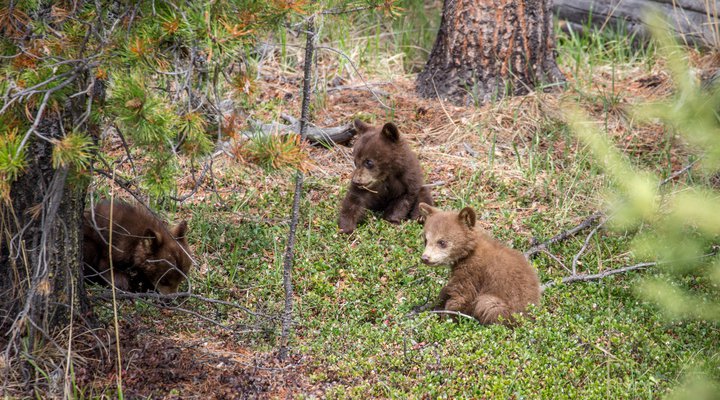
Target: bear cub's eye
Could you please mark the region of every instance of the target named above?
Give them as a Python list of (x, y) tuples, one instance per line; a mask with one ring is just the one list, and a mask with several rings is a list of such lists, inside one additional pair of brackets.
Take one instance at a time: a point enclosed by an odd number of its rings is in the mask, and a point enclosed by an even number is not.
[(444, 240), (438, 240), (437, 243), (439, 247), (444, 249), (445, 248), (447, 247), (447, 242)]
[(372, 160), (368, 159), (366, 159), (363, 164), (364, 164), (365, 167), (368, 168), (368, 169), (373, 167), (374, 166), (374, 162)]

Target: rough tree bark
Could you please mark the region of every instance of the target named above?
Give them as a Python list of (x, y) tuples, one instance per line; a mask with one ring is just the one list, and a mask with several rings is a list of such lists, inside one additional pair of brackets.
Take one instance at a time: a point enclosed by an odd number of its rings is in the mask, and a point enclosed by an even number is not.
[(418, 92), (424, 97), (438, 97), (462, 104), (481, 103), (508, 95), (526, 94), (541, 84), (561, 82), (565, 79), (556, 64), (554, 51), (555, 47), (551, 6), (551, 0), (445, 0), (441, 24), (436, 41), (424, 70), (418, 76), (416, 86)]

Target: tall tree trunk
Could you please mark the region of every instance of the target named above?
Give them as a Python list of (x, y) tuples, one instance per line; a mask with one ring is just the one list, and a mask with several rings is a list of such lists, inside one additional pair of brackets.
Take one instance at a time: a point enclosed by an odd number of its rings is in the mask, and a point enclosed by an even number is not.
[[(84, 109), (86, 96), (79, 96), (66, 102), (67, 108), (60, 112), (50, 111), (45, 112), (36, 130), (43, 138), (33, 134), (27, 144), (28, 163), (22, 175), (12, 183), (9, 202), (0, 202), (0, 331), (5, 334), (0, 340), (2, 347), (0, 357), (5, 360), (0, 370), (0, 386), (5, 382), (43, 382), (49, 386), (43, 389), (50, 395), (59, 395), (63, 388), (64, 349), (57, 346), (57, 335), (68, 326), (73, 312), (76, 316), (85, 308), (82, 302), (84, 293), (81, 279), (82, 235), (81, 227), (87, 183), (66, 167), (52, 168), (53, 139), (60, 139), (71, 129), (87, 128), (87, 124), (77, 125), (75, 121)], [(51, 380), (45, 380), (40, 373), (47, 373)]]
[[(3, 204), (0, 212), (3, 244), (0, 251), (0, 290), (3, 294), (0, 307), (3, 311), (0, 330), (7, 333), (6, 349), (11, 360), (25, 359), (40, 366), (22, 365), (5, 365), (16, 372), (21, 372), (26, 377), (40, 373), (44, 363), (35, 358), (35, 353), (50, 343), (50, 339), (69, 323), (72, 306), (77, 313), (80, 309), (78, 280), (81, 260), (81, 225), (86, 185), (79, 182), (68, 181), (69, 172), (67, 168), (51, 169), (52, 143), (37, 139), (30, 142), (29, 151), (33, 158), (25, 173), (11, 187), (12, 204)], [(56, 119), (42, 124), (39, 128), (45, 133), (54, 131), (61, 133)]]
[(551, 0), (445, 0), (441, 24), (436, 41), (425, 68), (418, 76), (416, 84), (417, 91), (424, 97), (438, 97), (462, 104), (482, 103), (508, 95), (526, 94), (541, 84), (560, 82), (565, 79), (556, 64), (554, 50), (555, 46), (551, 8)]

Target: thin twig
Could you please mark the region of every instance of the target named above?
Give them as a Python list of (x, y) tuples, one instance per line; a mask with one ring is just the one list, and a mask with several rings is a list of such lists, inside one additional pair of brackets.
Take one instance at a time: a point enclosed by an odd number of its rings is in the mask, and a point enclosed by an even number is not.
[(120, 177), (114, 176), (110, 173), (104, 170), (100, 169), (93, 169), (94, 172), (105, 177), (119, 186), (133, 197), (138, 202), (144, 205), (144, 202), (140, 193), (132, 189), (133, 183)]
[(436, 187), (443, 186), (447, 183), (444, 181), (435, 181), (435, 182), (424, 184), (423, 183), (422, 187), (427, 188), (431, 188)]
[(471, 157), (476, 158), (478, 157), (479, 153), (472, 148), (467, 142), (464, 142), (463, 144), (465, 149)]
[(434, 78), (434, 73), (432, 77), (431, 76), (431, 81), (437, 98), (444, 113), (455, 129), (453, 133), (458, 129), (457, 125), (450, 115), (446, 109), (444, 105), (444, 102), (440, 96), (435, 83)]
[[(180, 307), (170, 306), (159, 304), (155, 304), (157, 307), (174, 311), (182, 312), (188, 314), (205, 321), (223, 329), (230, 331), (234, 333), (239, 333), (236, 329), (230, 326), (221, 323), (211, 318), (205, 316), (198, 312)], [(257, 332), (261, 331), (261, 329), (256, 329), (246, 330), (241, 333)]]
[(384, 83), (368, 83), (361, 85), (343, 85), (332, 87), (326, 88), (326, 92), (330, 93), (334, 91), (353, 90), (362, 90), (371, 92), (377, 96), (390, 97), (389, 93), (385, 91), (370, 88), (371, 85), (378, 86)]
[(357, 12), (367, 10), (378, 8), (378, 6), (360, 6), (356, 7), (347, 9), (339, 8), (330, 9), (322, 11), (321, 13), (325, 15), (337, 15)]
[(700, 159), (701, 158), (698, 158), (687, 165), (681, 169), (672, 174), (660, 182), (658, 186), (662, 186), (673, 180), (679, 176), (690, 170)]
[(555, 261), (564, 269), (568, 272), (572, 271), (556, 256), (548, 250), (546, 249), (541, 249), (540, 252), (542, 252)]
[(137, 176), (139, 175), (136, 169), (130, 150), (125, 138), (122, 132), (116, 123), (114, 126), (117, 132), (122, 144), (126, 154), (131, 166), (132, 172), (133, 170), (133, 175)]
[[(292, 327), (293, 290), (292, 279), (292, 270), (294, 259), (294, 248), (299, 217), (304, 175), (301, 170), (297, 170), (295, 176), (295, 186), (292, 209), (291, 221), (286, 248), (283, 259), (283, 280), (285, 292), (285, 304), (282, 321), (281, 343), (278, 355), (280, 360), (284, 360), (288, 357), (290, 336)], [(312, 67), (315, 43), (315, 32), (314, 17), (307, 20), (306, 46), (305, 51), (303, 86), (303, 94), (300, 125), (300, 141), (305, 140), (309, 121), (310, 89), (310, 82), (312, 78)]]
[(577, 270), (577, 266), (579, 259), (584, 253), (587, 249), (589, 245), (591, 238), (596, 234), (599, 229), (603, 227), (607, 219), (605, 219), (596, 226), (587, 236), (582, 247), (578, 252), (573, 258), (572, 265), (571, 264), (572, 274), (576, 274)]
[(457, 311), (439, 310), (432, 310), (427, 312), (434, 314), (444, 314), (458, 316), (466, 318), (475, 321), (475, 318), (471, 316)]
[(190, 192), (185, 195), (178, 197), (170, 196), (171, 199), (177, 202), (181, 203), (194, 195), (199, 189), (208, 171), (212, 166), (213, 159), (211, 156), (207, 162), (206, 162), (200, 175), (196, 181), (193, 188)]

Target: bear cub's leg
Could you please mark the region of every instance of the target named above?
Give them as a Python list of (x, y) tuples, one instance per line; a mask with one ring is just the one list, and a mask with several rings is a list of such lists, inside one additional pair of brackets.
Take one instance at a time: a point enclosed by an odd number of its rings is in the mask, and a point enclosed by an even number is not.
[(106, 260), (101, 260), (99, 264), (99, 268), (102, 280), (106, 282), (108, 286), (114, 281), (116, 288), (125, 291), (129, 291), (130, 287), (128, 274), (125, 273), (116, 269), (111, 270), (110, 266)]
[(424, 219), (421, 215), (421, 211), (419, 207), (419, 203), (425, 203), (430, 206), (432, 206), (433, 202), (431, 193), (430, 188), (426, 187), (421, 187), (417, 200), (413, 205), (411, 212), (410, 210), (409, 218), (415, 220), (420, 220), (422, 224)]
[(404, 220), (408, 215), (412, 207), (415, 197), (407, 195), (394, 200), (386, 209), (383, 217), (389, 222), (394, 224), (398, 224)]
[(501, 299), (495, 296), (486, 294), (477, 297), (474, 303), (474, 309), (472, 310), (472, 314), (481, 324), (491, 324), (499, 322), (499, 318), (502, 317), (503, 319), (502, 323), (508, 325), (512, 324), (512, 314), (506, 303)]
[(343, 201), (339, 219), (339, 226), (342, 232), (346, 234), (350, 234), (356, 229), (357, 225), (364, 215), (366, 211), (364, 204), (359, 198), (355, 198), (348, 194)]

